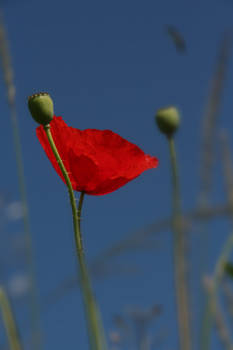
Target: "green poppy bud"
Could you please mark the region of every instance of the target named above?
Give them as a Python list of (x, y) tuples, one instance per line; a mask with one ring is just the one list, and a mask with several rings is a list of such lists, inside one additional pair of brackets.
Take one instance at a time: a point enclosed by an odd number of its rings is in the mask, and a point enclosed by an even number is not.
[(43, 125), (47, 125), (48, 124), (52, 121), (54, 114), (53, 102), (49, 94), (44, 92), (41, 92), (28, 97), (28, 106), (31, 114), (34, 120), (38, 123)]
[(158, 110), (156, 115), (155, 118), (157, 124), (160, 131), (168, 136), (172, 136), (179, 126), (180, 122), (180, 116), (178, 111), (175, 107), (171, 106), (172, 107), (163, 108)]

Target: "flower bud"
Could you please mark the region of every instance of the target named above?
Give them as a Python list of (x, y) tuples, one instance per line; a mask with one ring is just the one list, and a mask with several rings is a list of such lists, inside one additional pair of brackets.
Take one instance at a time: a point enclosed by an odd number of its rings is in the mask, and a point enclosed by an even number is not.
[(28, 97), (28, 106), (31, 114), (33, 118), (36, 122), (40, 124), (45, 125), (49, 124), (52, 120), (54, 115), (53, 102), (49, 94), (44, 92), (41, 92)]
[(157, 124), (160, 131), (168, 136), (172, 136), (179, 126), (180, 122), (180, 116), (178, 111), (175, 107), (171, 106), (172, 107), (163, 108), (158, 110), (156, 115), (155, 118)]

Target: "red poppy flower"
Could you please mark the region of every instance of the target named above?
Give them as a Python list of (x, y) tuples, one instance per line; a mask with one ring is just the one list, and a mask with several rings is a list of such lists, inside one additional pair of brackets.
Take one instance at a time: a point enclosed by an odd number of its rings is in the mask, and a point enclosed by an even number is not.
[[(54, 117), (50, 124), (52, 136), (65, 167), (69, 174), (73, 189), (82, 192), (92, 195), (103, 195), (114, 191), (140, 175), (144, 171), (151, 168), (155, 168), (158, 164), (158, 160), (154, 157), (147, 155), (137, 146), (129, 142), (110, 130), (101, 130), (91, 129), (81, 130), (70, 127), (65, 123), (61, 117)], [(56, 171), (65, 183), (63, 176), (47, 139), (43, 126), (37, 127), (37, 136), (48, 157)]]

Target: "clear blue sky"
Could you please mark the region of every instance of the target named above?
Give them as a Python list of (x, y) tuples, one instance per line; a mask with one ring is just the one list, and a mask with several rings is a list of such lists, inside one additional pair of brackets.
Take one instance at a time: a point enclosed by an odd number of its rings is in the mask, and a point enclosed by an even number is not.
[[(182, 125), (177, 140), (184, 205), (186, 209), (195, 205), (199, 181), (200, 139), (200, 129), (203, 110), (208, 93), (209, 80), (214, 70), (218, 45), (225, 30), (233, 26), (233, 0), (198, 0), (194, 2), (182, 0), (155, 0), (145, 1), (131, 0), (105, 1), (5, 0), (3, 8), (14, 68), (17, 93), (17, 104), (24, 157), (27, 188), (36, 259), (36, 268), (40, 292), (41, 318), (44, 334), (44, 350), (87, 349), (87, 344), (82, 304), (78, 289), (72, 289), (54, 304), (46, 305), (47, 297), (64, 281), (76, 274), (76, 264), (70, 208), (65, 187), (50, 165), (35, 135), (36, 126), (28, 113), (26, 101), (27, 96), (37, 91), (48, 91), (54, 99), (55, 115), (61, 115), (68, 124), (81, 129), (87, 128), (110, 129), (140, 146), (145, 152), (158, 157), (161, 163), (157, 169), (148, 171), (140, 177), (114, 193), (102, 197), (86, 196), (83, 212), (83, 233), (87, 259), (91, 262), (93, 258), (103, 250), (124, 237), (129, 233), (170, 214), (171, 194), (168, 150), (164, 137), (158, 132), (154, 124), (154, 114), (158, 108), (172, 104), (176, 105), (182, 112)], [(149, 307), (157, 303), (163, 305), (163, 313), (155, 327), (154, 332), (164, 329), (169, 335), (161, 349), (177, 349), (177, 337), (173, 287), (171, 237), (170, 232), (162, 232), (154, 248), (128, 254), (114, 262), (121, 266), (139, 268), (138, 274), (112, 272), (106, 279), (94, 279), (94, 286), (107, 331), (112, 330), (112, 317), (130, 306)], [(15, 199), (19, 198), (11, 128), (3, 82), (0, 87), (1, 119), (0, 156), (2, 160), (1, 187)], [(232, 129), (232, 111), (233, 67), (231, 62), (229, 69), (224, 98), (221, 110), (221, 127)], [(212, 233), (214, 241), (208, 251), (210, 272), (228, 231), (227, 225), (216, 223)], [(184, 56), (177, 53), (171, 40), (164, 29), (167, 24), (175, 25), (187, 40), (187, 52)], [(213, 193), (215, 202), (220, 203), (224, 199), (222, 182), (219, 168), (216, 163), (215, 185)], [(200, 237), (193, 232), (193, 246), (190, 250), (193, 264), (197, 263), (200, 250), (198, 244)], [(24, 308), (22, 303), (16, 305), (19, 320), (23, 319), (22, 334), (27, 338), (27, 315), (22, 316)], [(8, 228), (15, 231), (22, 230), (20, 225)], [(220, 349), (216, 341), (213, 350)], [(197, 302), (195, 297), (193, 303), (197, 309)]]

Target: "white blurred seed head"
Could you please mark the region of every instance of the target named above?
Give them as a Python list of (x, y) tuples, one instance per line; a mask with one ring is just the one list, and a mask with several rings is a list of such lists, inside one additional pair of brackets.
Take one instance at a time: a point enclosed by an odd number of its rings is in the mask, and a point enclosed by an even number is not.
[(21, 297), (26, 295), (30, 287), (30, 282), (28, 276), (25, 274), (16, 274), (18, 275), (14, 275), (9, 279), (8, 283), (8, 287), (10, 294), (14, 297)]
[(19, 201), (12, 201), (6, 208), (6, 215), (9, 220), (12, 221), (20, 220), (23, 216), (23, 207), (21, 202)]

